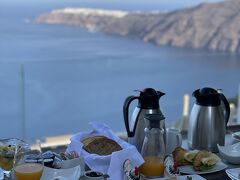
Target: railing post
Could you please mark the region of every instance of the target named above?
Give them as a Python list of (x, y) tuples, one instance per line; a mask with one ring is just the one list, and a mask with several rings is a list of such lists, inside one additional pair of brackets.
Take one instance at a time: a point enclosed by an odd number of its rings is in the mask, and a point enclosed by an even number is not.
[(25, 73), (24, 66), (25, 65), (21, 64), (20, 71), (20, 112), (21, 128), (21, 138), (24, 140), (26, 140), (26, 124), (25, 107)]
[(180, 118), (174, 125), (175, 128), (179, 128), (182, 131), (186, 131), (188, 130), (189, 114), (189, 108), (190, 96), (187, 94), (186, 93), (183, 97), (183, 109), (182, 116)]

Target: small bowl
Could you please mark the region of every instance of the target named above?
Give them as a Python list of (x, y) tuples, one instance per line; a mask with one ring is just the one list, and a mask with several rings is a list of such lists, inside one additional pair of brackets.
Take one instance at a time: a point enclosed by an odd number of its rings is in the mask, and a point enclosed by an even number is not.
[(83, 173), (85, 169), (85, 165), (83, 157), (79, 156), (81, 157), (79, 157), (72, 159), (62, 161), (60, 166), (61, 166), (62, 169), (74, 168), (75, 167), (79, 165), (80, 165), (82, 173)]
[(68, 180), (79, 179), (79, 178), (81, 175), (81, 168), (82, 167), (78, 166), (72, 168), (64, 169), (57, 169), (51, 168), (44, 166), (43, 174), (41, 178), (41, 180), (52, 180), (56, 179), (63, 180)]
[(0, 146), (12, 146), (16, 147), (20, 148), (18, 147), (23, 147), (27, 148), (31, 145), (28, 144), (24, 141), (17, 138), (8, 138), (6, 139), (0, 139)]
[(68, 160), (64, 160), (61, 164), (61, 169), (50, 168), (45, 166), (44, 167), (43, 175), (42, 176), (41, 180), (53, 180), (51, 179), (68, 180), (79, 179), (80, 176), (83, 175), (85, 168), (85, 166), (84, 161), (82, 157), (77, 157), (79, 158), (76, 158)]
[(25, 148), (28, 149), (29, 147), (29, 146), (25, 141), (15, 138), (9, 138), (7, 139), (0, 139), (0, 168), (2, 168), (4, 172), (5, 173), (9, 174), (13, 166), (14, 157), (16, 152), (21, 148)]
[(240, 164), (240, 142), (232, 145), (223, 146), (217, 145), (218, 147), (219, 152), (222, 157), (227, 161), (233, 164)]

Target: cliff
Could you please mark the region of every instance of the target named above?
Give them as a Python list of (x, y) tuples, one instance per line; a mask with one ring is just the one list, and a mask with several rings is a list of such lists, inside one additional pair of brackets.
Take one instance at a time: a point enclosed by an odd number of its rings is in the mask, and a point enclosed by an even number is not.
[(156, 12), (133, 12), (117, 11), (94, 9), (89, 9), (69, 8), (57, 10), (41, 15), (37, 18), (37, 22), (41, 23), (58, 24), (63, 24), (84, 27), (91, 31), (98, 31), (118, 35), (139, 38), (145, 42), (149, 42), (161, 45), (166, 45), (178, 47), (198, 48), (231, 52), (240, 52), (240, 0), (227, 0), (219, 3), (204, 3), (192, 8), (184, 9), (166, 13)]

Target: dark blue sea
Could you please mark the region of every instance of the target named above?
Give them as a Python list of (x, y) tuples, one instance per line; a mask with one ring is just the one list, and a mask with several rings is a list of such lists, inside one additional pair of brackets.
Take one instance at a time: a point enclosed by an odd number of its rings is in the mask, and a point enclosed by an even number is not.
[[(40, 1), (0, 1), (0, 138), (25, 136), (30, 142), (38, 138), (42, 139), (47, 136), (70, 134), (89, 129), (88, 121), (100, 121), (106, 123), (115, 131), (125, 131), (122, 110), (124, 99), (131, 95), (138, 95), (134, 90), (152, 87), (166, 93), (160, 100), (161, 109), (166, 117), (166, 124), (171, 125), (181, 117), (183, 97), (185, 93), (191, 94), (196, 89), (206, 86), (217, 88), (222, 88), (224, 93), (228, 98), (236, 96), (240, 82), (240, 55), (199, 50), (183, 49), (164, 47), (144, 43), (140, 40), (124, 38), (100, 33), (91, 33), (81, 28), (56, 25), (37, 24), (33, 20), (40, 14), (54, 9), (66, 7), (85, 7), (130, 10), (142, 10), (146, 11), (153, 10), (172, 10), (183, 7), (183, 4), (177, 5), (162, 4), (155, 1), (149, 4), (139, 3), (115, 3), (111, 1)], [(192, 107), (193, 99), (192, 97), (190, 107)]]

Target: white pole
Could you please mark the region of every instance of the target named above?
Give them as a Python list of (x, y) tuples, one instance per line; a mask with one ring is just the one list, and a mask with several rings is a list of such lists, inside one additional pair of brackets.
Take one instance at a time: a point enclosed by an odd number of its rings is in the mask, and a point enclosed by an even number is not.
[(188, 94), (185, 94), (183, 100), (183, 115), (184, 117), (188, 117), (189, 113), (189, 102), (190, 98)]
[(189, 113), (189, 102), (190, 98), (188, 94), (185, 94), (183, 98), (183, 112), (182, 117), (181, 130), (183, 131), (187, 131), (188, 129)]
[(21, 118), (20, 116), (21, 122), (21, 135), (23, 140), (26, 140), (26, 125), (25, 108), (25, 73), (24, 66), (25, 65), (21, 64), (20, 73), (20, 110)]
[(240, 85), (239, 83), (238, 97), (238, 105), (237, 109), (238, 107), (237, 112), (237, 121), (239, 125), (240, 121)]

